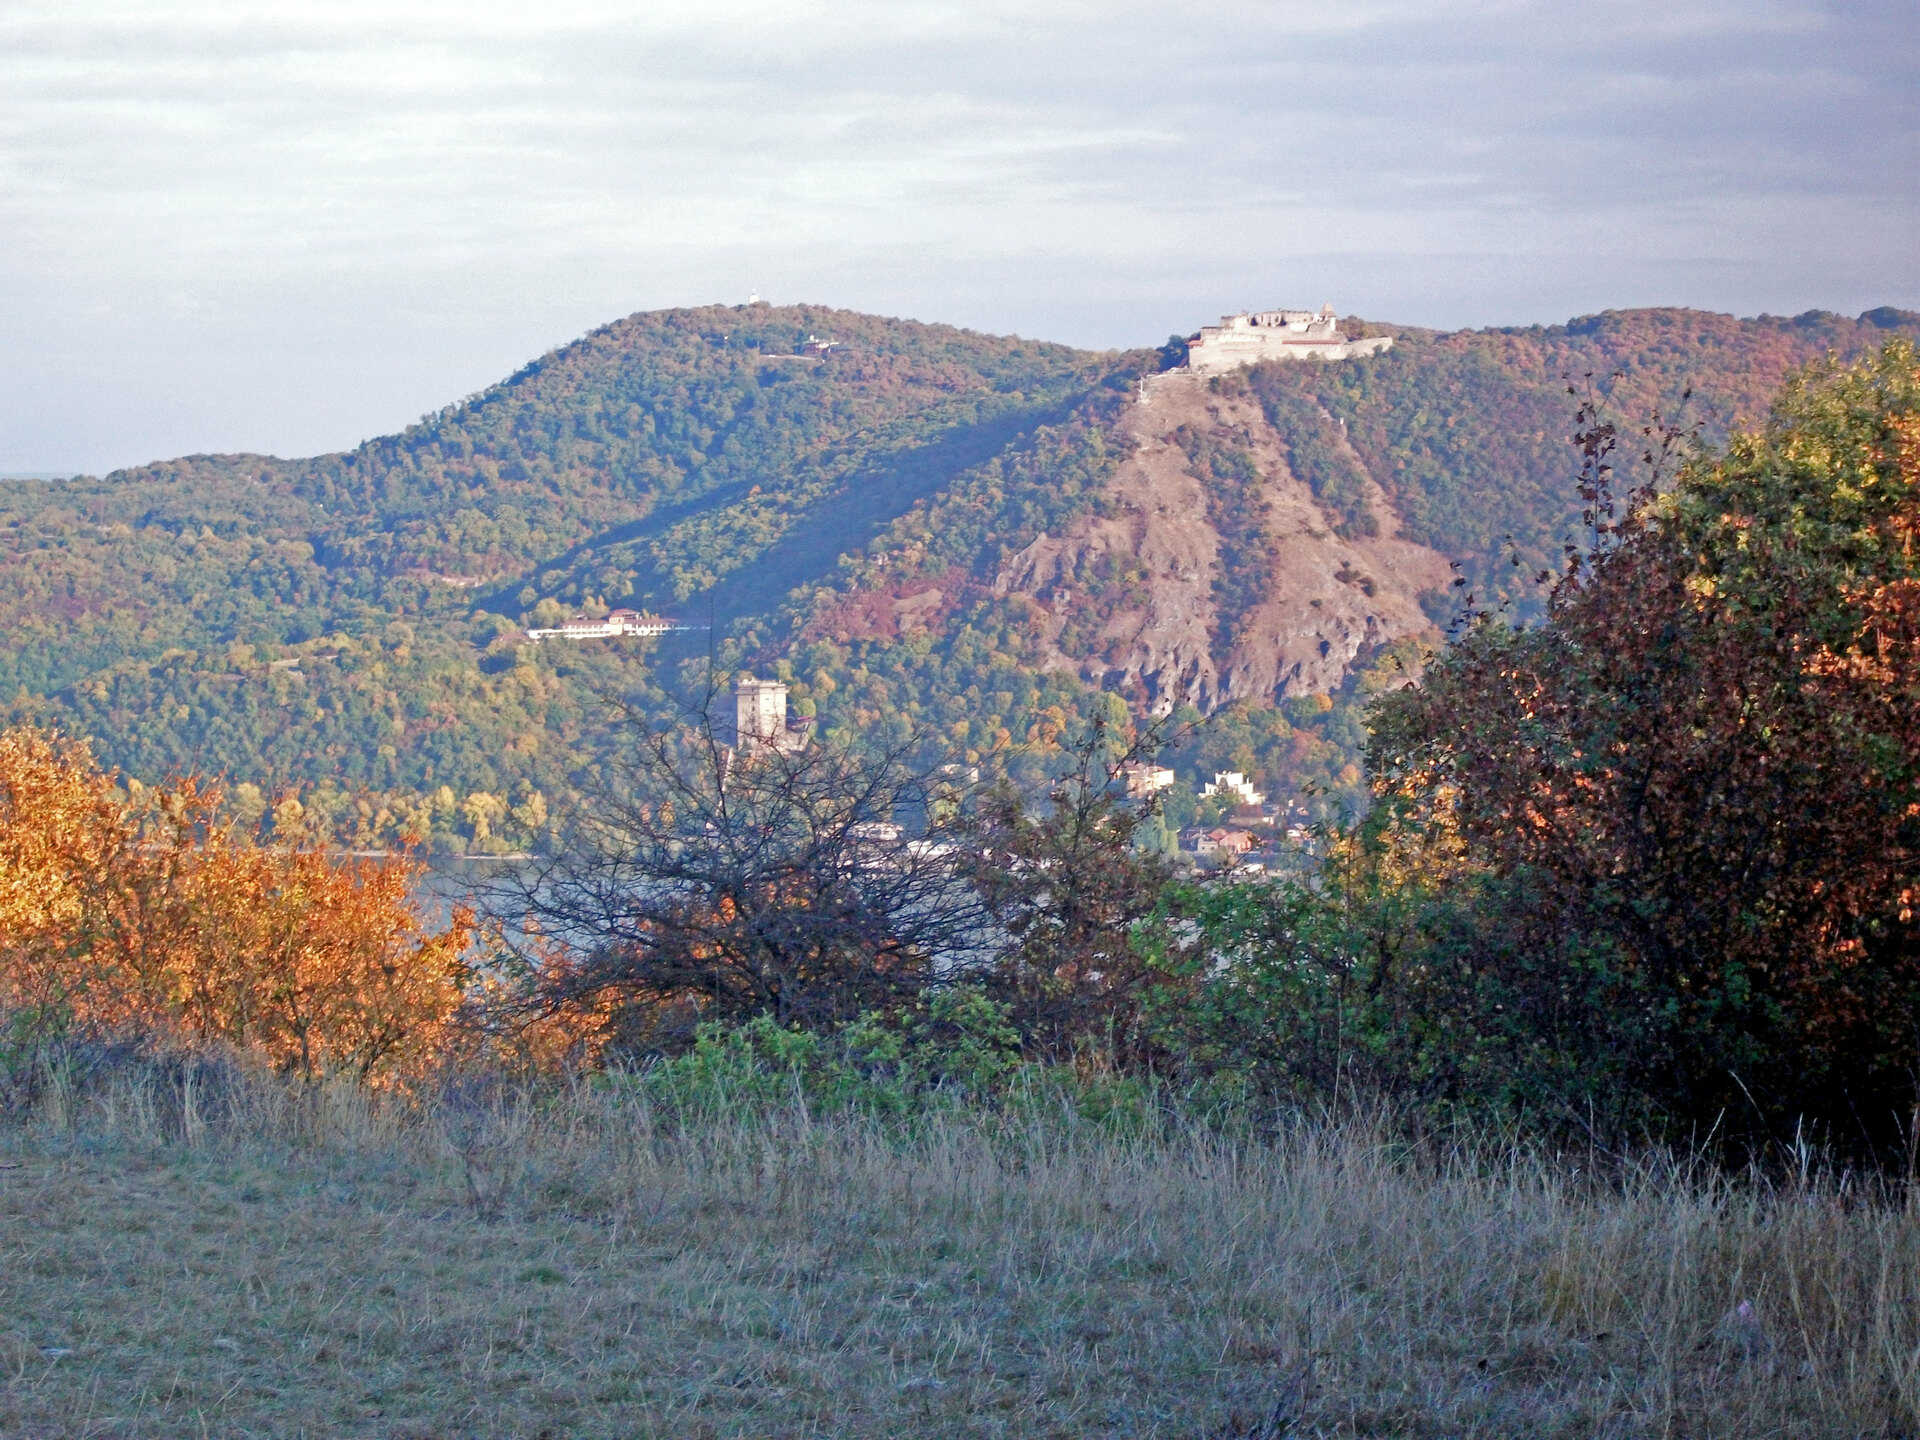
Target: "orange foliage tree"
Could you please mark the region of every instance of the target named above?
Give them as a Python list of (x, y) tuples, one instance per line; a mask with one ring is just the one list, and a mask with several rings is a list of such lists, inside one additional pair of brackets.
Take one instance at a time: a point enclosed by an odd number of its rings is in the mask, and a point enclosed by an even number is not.
[(330, 1069), (385, 1076), (419, 1067), (440, 1049), (462, 998), (475, 922), (469, 911), (457, 909), (443, 929), (428, 928), (415, 906), (420, 867), (411, 857), (340, 859), (322, 852), (270, 847), (223, 815), (219, 788), (191, 778), (150, 789), (129, 781), (125, 794), (79, 742), (18, 728), (0, 734), (0, 1003), (18, 1031), (69, 1025), (159, 1028), (254, 1048), (280, 1069), (310, 1076)]

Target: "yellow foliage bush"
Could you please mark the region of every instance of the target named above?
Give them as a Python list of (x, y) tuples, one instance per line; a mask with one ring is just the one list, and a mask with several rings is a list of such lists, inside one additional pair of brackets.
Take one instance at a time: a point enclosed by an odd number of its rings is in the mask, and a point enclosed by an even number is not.
[(422, 867), (411, 856), (345, 859), (317, 851), (271, 847), (223, 813), (221, 789), (190, 777), (151, 789), (130, 781), (124, 794), (82, 743), (20, 727), (0, 733), (0, 1008), (19, 1026), (144, 1026), (253, 1048), (281, 1070), (311, 1075), (332, 1069), (388, 1077), (419, 1069), (444, 1047), (469, 974), (465, 958), (475, 932), (472, 913), (458, 909), (443, 930), (428, 929), (414, 903)]

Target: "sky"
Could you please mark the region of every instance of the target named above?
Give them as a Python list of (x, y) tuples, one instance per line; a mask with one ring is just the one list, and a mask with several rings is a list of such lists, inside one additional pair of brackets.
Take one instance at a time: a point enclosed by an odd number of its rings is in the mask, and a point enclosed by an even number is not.
[(290, 4), (6, 0), (0, 29), (0, 472), (90, 472), (197, 451), (316, 454), (397, 429), (601, 323), (637, 310), (747, 300), (823, 303), (1103, 348), (1155, 344), (1244, 307), (1333, 305), (1373, 320), (1449, 328), (1558, 321), (1605, 308), (1676, 304), (1748, 314), (1920, 306), (1920, 22), (1912, 0), (1613, 0), (1605, 5), (1509, 0), (885, 1), (312, 0)]

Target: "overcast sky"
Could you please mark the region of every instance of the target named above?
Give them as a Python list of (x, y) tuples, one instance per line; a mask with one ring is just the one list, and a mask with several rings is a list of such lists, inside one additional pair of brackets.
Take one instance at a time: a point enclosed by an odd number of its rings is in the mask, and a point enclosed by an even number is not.
[(0, 23), (0, 472), (105, 468), (194, 451), (320, 452), (394, 429), (602, 322), (635, 310), (764, 297), (824, 303), (1104, 347), (1150, 344), (1247, 305), (1309, 305), (1440, 327), (1561, 320), (1600, 308), (1676, 303), (1746, 313), (1920, 305), (1920, 23), (1913, 0), (1616, 0), (1603, 4), (1060, 0), (627, 1), (323, 0), (283, 4), (5, 0)]

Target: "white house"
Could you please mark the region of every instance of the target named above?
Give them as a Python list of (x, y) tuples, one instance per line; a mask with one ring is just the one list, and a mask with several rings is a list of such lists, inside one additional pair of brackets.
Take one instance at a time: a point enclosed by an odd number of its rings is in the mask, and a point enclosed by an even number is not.
[(1265, 796), (1254, 788), (1241, 771), (1215, 772), (1213, 780), (1203, 785), (1200, 793), (1203, 800), (1218, 794), (1228, 795), (1240, 806), (1258, 807), (1264, 803)]

